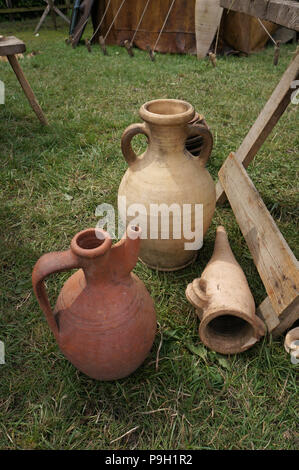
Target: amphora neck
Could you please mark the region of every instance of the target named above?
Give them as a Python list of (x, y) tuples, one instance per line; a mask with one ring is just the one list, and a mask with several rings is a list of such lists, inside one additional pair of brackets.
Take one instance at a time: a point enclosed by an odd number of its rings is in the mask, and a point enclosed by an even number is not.
[(185, 142), (188, 135), (188, 124), (195, 115), (195, 111), (192, 105), (184, 101), (168, 99), (148, 101), (141, 107), (139, 113), (141, 117), (146, 123), (149, 129), (150, 136), (149, 143), (149, 149), (158, 155), (162, 154), (165, 158), (181, 154), (185, 148)]

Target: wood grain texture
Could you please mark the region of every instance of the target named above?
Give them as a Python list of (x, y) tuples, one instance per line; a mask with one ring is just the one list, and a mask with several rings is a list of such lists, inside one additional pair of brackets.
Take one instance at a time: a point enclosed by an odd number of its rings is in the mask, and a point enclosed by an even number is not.
[(197, 58), (200, 59), (205, 57), (209, 51), (210, 46), (213, 40), (220, 22), (222, 14), (223, 9), (219, 5), (219, 0), (196, 0), (195, 7), (195, 30), (196, 38)]
[(239, 226), (246, 241), (271, 303), (273, 309), (277, 316), (282, 314), (298, 296), (299, 288), (299, 279), (298, 262), (278, 228), (243, 166), (232, 152), (219, 171), (219, 178), (227, 196)]
[(252, 16), (258, 17), (261, 19), (267, 20), (294, 30), (299, 31), (299, 3), (296, 1), (274, 0), (220, 0), (221, 7), (240, 12), (248, 14)]
[(0, 40), (0, 56), (4, 56), (22, 53), (26, 51), (26, 47), (24, 43), (24, 42), (13, 36), (7, 36)]
[(265, 324), (267, 325), (267, 329), (269, 333), (272, 333), (276, 327), (278, 327), (280, 323), (279, 318), (276, 313), (273, 309), (270, 298), (266, 297), (262, 303), (259, 306), (256, 313), (260, 318), (264, 320)]
[(278, 316), (277, 315), (273, 308), (269, 297), (266, 297), (264, 301), (260, 305), (257, 310), (257, 314), (265, 323), (267, 327), (269, 334), (270, 332), (274, 338), (280, 335), (294, 324), (299, 318), (299, 296), (297, 296), (291, 304)]

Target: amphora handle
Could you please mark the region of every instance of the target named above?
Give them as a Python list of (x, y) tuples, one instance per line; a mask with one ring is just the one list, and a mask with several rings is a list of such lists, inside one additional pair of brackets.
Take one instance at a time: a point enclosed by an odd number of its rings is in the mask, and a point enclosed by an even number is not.
[(133, 164), (136, 161), (137, 157), (136, 153), (132, 150), (131, 142), (134, 136), (138, 134), (144, 134), (149, 139), (150, 135), (145, 123), (136, 123), (127, 127), (124, 132), (121, 139), (121, 146), (122, 152), (126, 160), (129, 165)]
[(213, 137), (209, 129), (207, 129), (204, 125), (196, 124), (189, 124), (188, 127), (188, 137), (192, 137), (201, 136), (203, 139), (203, 144), (199, 157), (195, 157), (193, 158), (198, 158), (202, 166), (205, 166), (209, 158), (212, 151), (213, 145)]
[(44, 283), (45, 278), (51, 274), (70, 270), (75, 268), (79, 268), (79, 260), (75, 254), (70, 250), (62, 252), (53, 252), (42, 255), (35, 265), (32, 274), (32, 282), (34, 291), (40, 306), (46, 317), (48, 323), (56, 339), (58, 338), (59, 334), (58, 326), (55, 319), (47, 294)]

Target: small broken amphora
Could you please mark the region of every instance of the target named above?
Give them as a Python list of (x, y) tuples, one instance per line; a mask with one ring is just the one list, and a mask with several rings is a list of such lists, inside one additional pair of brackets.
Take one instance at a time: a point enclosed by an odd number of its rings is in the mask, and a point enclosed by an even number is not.
[[(43, 255), (37, 262), (33, 270), (32, 279), (35, 294), (62, 353), (77, 368), (91, 378), (102, 380), (116, 380), (129, 375), (141, 365), (151, 349), (156, 334), (156, 316), (153, 301), (142, 281), (131, 272), (137, 263), (141, 231), (139, 227), (129, 226), (122, 239), (112, 247), (112, 239), (105, 230), (91, 228), (80, 232), (72, 239), (70, 249), (63, 252), (54, 252)], [(54, 311), (52, 312), (44, 285), (45, 278), (51, 274), (69, 270), (79, 268), (65, 283), (59, 295)]]
[(199, 335), (203, 343), (211, 349), (223, 354), (232, 354), (245, 351), (255, 344), (266, 331), (264, 323), (255, 315), (255, 303), (243, 271), (232, 253), (224, 227), (218, 226), (216, 233), (216, 237), (213, 255), (203, 272), (201, 276), (188, 285), (186, 291), (186, 297), (195, 308), (200, 319)]

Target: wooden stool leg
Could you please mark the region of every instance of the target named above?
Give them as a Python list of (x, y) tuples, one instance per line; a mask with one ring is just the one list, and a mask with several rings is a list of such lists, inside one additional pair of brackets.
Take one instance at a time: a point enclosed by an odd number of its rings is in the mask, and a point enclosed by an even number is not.
[(48, 125), (48, 122), (38, 102), (37, 101), (35, 96), (26, 78), (25, 77), (23, 72), (15, 55), (8, 55), (7, 57), (19, 81), (28, 100), (32, 108), (43, 125)]

